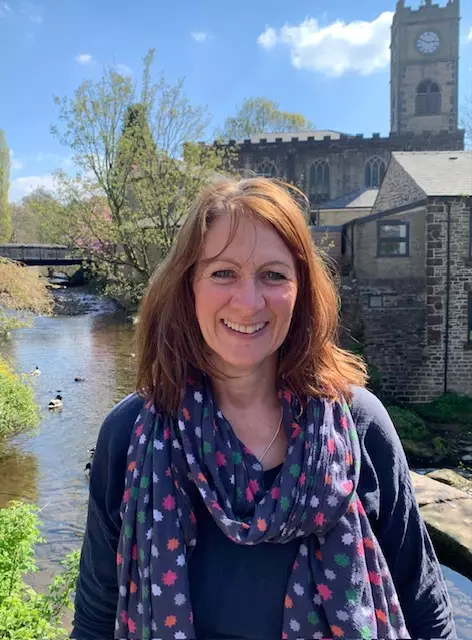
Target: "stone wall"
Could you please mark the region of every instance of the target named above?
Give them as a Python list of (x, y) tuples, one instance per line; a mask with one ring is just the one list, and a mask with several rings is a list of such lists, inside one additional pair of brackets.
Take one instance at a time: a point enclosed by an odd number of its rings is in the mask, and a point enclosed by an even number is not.
[[(448, 341), (447, 389), (461, 393), (472, 394), (472, 351), (467, 339), (468, 327), (468, 295), (472, 288), (472, 263), (469, 256), (470, 236), (470, 219), (471, 211), (470, 200), (459, 198), (448, 202), (436, 199), (429, 205), (426, 219), (427, 229), (427, 257), (426, 261), (428, 318), (428, 349), (429, 371), (432, 379), (439, 369), (445, 370), (446, 337)], [(448, 249), (448, 210), (450, 206), (450, 249), (449, 324), (447, 320), (447, 302), (448, 280), (447, 255)], [(436, 386), (430, 381), (432, 392)]]
[[(424, 273), (425, 247), (424, 227), (424, 207), (397, 214), (385, 215), (380, 221), (376, 219), (354, 224), (354, 239), (355, 247), (354, 270), (359, 280), (367, 279), (376, 280), (389, 280), (395, 273), (395, 278), (402, 282), (417, 277), (418, 273)], [(409, 255), (389, 257), (378, 256), (378, 222), (388, 222), (389, 220), (406, 222), (409, 226)]]
[(380, 188), (372, 213), (378, 213), (416, 202), (425, 199), (425, 193), (394, 157), (392, 157), (387, 173)]
[(393, 134), (383, 138), (378, 134), (374, 134), (372, 138), (367, 138), (362, 135), (350, 136), (342, 133), (339, 139), (327, 137), (321, 140), (316, 140), (310, 136), (306, 139), (299, 139), (295, 133), (290, 141), (268, 141), (261, 136), (258, 142), (247, 140), (238, 142), (230, 141), (224, 146), (233, 146), (237, 153), (236, 166), (242, 175), (253, 176), (259, 164), (265, 161), (273, 162), (277, 170), (277, 177), (298, 185), (302, 190), (306, 190), (310, 167), (316, 160), (324, 160), (330, 165), (330, 199), (343, 196), (365, 187), (365, 167), (368, 160), (373, 157), (380, 157), (388, 164), (392, 151), (403, 151), (460, 150), (464, 148), (464, 131), (447, 132), (443, 131), (437, 133), (425, 132), (420, 135), (411, 134), (397, 135)]
[[(423, 225), (423, 231), (417, 239), (423, 242), (423, 265), (416, 264), (407, 278), (398, 275), (398, 269), (391, 268), (392, 277), (374, 277), (366, 271), (358, 271), (356, 255), (353, 270), (354, 278), (344, 279), (341, 288), (343, 324), (347, 329), (354, 328), (362, 342), (367, 360), (377, 368), (382, 376), (380, 382), (383, 392), (399, 401), (412, 403), (430, 401), (447, 390), (472, 395), (472, 346), (468, 342), (468, 296), (472, 289), (472, 261), (469, 254), (471, 201), (464, 198), (449, 199), (437, 198), (430, 200), (424, 213), (416, 215)], [(450, 207), (449, 323), (447, 319), (448, 281), (448, 213)], [(369, 299), (371, 295), (383, 297), (379, 308), (369, 308)], [(355, 242), (357, 255), (362, 246)], [(448, 346), (446, 368), (446, 337)], [(373, 223), (358, 225), (367, 227)]]
[[(401, 402), (420, 402), (429, 400), (427, 390), (419, 374), (425, 363), (426, 329), (425, 281), (422, 277), (408, 281), (391, 279), (387, 280), (364, 280), (358, 283), (358, 290), (363, 319), (363, 339), (365, 358), (377, 368), (381, 376), (380, 385), (385, 394)], [(369, 308), (369, 299), (371, 295), (382, 296), (383, 308)]]

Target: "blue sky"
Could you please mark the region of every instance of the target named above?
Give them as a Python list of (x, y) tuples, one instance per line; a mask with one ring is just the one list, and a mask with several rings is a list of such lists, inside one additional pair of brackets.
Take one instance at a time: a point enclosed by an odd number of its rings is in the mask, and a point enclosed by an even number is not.
[[(123, 72), (140, 77), (142, 59), (149, 48), (156, 48), (156, 71), (162, 70), (171, 82), (184, 76), (186, 92), (194, 104), (207, 104), (213, 117), (213, 128), (217, 128), (245, 97), (261, 95), (278, 101), (282, 109), (302, 113), (320, 129), (331, 129), (368, 135), (378, 131), (385, 136), (389, 130), (389, 27), (396, 0), (363, 0), (357, 4), (350, 0), (240, 0), (234, 3), (215, 0), (136, 0), (132, 3), (121, 0), (49, 0), (25, 2), (21, 0), (0, 0), (0, 125), (13, 152), (11, 199), (17, 199), (39, 184), (51, 185), (51, 172), (59, 167), (70, 168), (70, 153), (50, 135), (49, 128), (56, 120), (57, 112), (53, 102), (54, 95), (71, 95), (83, 79), (99, 79), (105, 64), (116, 64)], [(461, 101), (472, 92), (472, 1), (463, 0), (461, 28)], [(334, 28), (339, 36), (334, 52), (331, 38), (323, 37)], [(417, 7), (420, 0), (406, 0), (409, 6)], [(351, 25), (362, 20), (364, 25)]]

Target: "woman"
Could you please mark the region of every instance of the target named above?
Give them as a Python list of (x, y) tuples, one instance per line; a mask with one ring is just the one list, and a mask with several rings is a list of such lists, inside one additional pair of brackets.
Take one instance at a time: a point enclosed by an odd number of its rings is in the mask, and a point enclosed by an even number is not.
[(335, 288), (315, 248), (301, 210), (285, 189), (266, 179), (221, 182), (205, 191), (188, 216), (167, 259), (157, 271), (142, 302), (138, 332), (140, 355), (137, 388), (141, 391), (123, 400), (107, 417), (99, 435), (90, 482), (89, 510), (77, 588), (74, 639), (108, 638), (180, 640), (271, 640), (309, 638), (456, 638), (450, 603), (438, 562), (417, 507), (404, 454), (394, 428), (382, 404), (365, 388), (365, 367), (361, 360), (336, 346), (338, 303)]

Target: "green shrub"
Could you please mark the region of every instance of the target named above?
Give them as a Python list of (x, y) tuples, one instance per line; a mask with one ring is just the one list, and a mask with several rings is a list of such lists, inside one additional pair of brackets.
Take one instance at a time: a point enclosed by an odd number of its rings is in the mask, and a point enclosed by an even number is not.
[(7, 364), (7, 363), (0, 358), (0, 439), (8, 436), (12, 436), (24, 431), (30, 430), (36, 427), (39, 422), (39, 418), (37, 405), (35, 401), (33, 389), (24, 382), (21, 377), (15, 374)]
[(415, 412), (428, 421), (438, 423), (456, 423), (472, 427), (472, 397), (471, 397), (450, 392), (439, 397), (431, 403), (414, 405)]
[(416, 441), (422, 440), (429, 435), (429, 433), (423, 419), (412, 410), (395, 406), (388, 406), (387, 410), (392, 420), (401, 439), (406, 439)]
[(68, 555), (63, 563), (65, 570), (56, 576), (45, 594), (38, 594), (22, 580), (24, 575), (37, 569), (34, 553), (34, 545), (42, 541), (39, 534), (39, 521), (36, 507), (20, 502), (12, 502), (8, 508), (0, 510), (0, 640), (61, 640), (67, 638), (66, 630), (61, 626), (60, 619), (65, 607), (71, 607), (71, 597), (73, 593), (78, 573), (78, 551)]

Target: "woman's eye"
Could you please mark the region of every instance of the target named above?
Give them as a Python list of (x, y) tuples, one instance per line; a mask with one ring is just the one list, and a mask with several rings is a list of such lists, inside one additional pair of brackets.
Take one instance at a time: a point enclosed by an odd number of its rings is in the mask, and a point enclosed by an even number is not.
[(231, 270), (219, 270), (217, 271), (216, 271), (212, 274), (212, 278), (217, 279), (226, 279), (232, 277), (233, 273)]
[(272, 281), (279, 281), (284, 280), (286, 279), (284, 275), (278, 272), (271, 271), (267, 271), (264, 275), (265, 278)]

